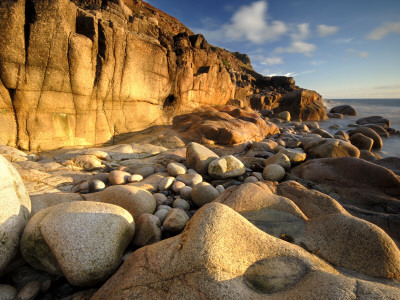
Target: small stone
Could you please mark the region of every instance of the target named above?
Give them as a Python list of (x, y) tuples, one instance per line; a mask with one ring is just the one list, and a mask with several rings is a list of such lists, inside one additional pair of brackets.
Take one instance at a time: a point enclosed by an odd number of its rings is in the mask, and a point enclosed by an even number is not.
[(265, 167), (263, 173), (263, 177), (265, 180), (274, 181), (279, 181), (283, 179), (285, 175), (285, 171), (283, 167), (279, 165), (275, 164), (270, 164)]
[(131, 175), (130, 173), (118, 170), (113, 170), (115, 171), (111, 171), (108, 176), (108, 179), (111, 185), (121, 185), (127, 183), (129, 177), (130, 179)]
[(161, 205), (156, 209), (159, 210), (164, 209), (168, 210), (168, 211), (172, 209), (170, 206), (166, 205)]
[(175, 162), (172, 162), (167, 165), (167, 170), (170, 175), (176, 177), (176, 176), (186, 174), (187, 170), (185, 165)]
[(160, 209), (158, 210), (153, 214), (159, 218), (161, 224), (163, 224), (169, 212), (169, 210), (165, 209)]
[(180, 189), (180, 195), (183, 199), (187, 200), (191, 200), (192, 199), (191, 195), (192, 187), (188, 186), (185, 186)]
[(289, 111), (283, 111), (281, 112), (277, 114), (276, 113), (276, 117), (285, 121), (289, 121), (291, 120), (291, 116)]
[(179, 181), (175, 181), (172, 185), (171, 189), (173, 189), (171, 190), (177, 194), (179, 194), (181, 189), (182, 188), (186, 185), (183, 182)]
[(196, 170), (192, 169), (188, 169), (187, 172), (187, 174), (192, 175), (198, 174), (198, 172)]
[(101, 160), (99, 160), (96, 156), (92, 155), (79, 155), (74, 158), (73, 161), (75, 165), (87, 171), (91, 171), (103, 167)]
[(173, 203), (173, 208), (179, 208), (185, 211), (189, 210), (190, 209), (190, 205), (186, 200), (179, 198), (177, 198)]
[(211, 162), (208, 167), (208, 174), (214, 178), (219, 179), (225, 179), (239, 176), (244, 174), (246, 171), (245, 167), (242, 162), (232, 155), (227, 155), (229, 156), (224, 156)]
[(177, 176), (176, 179), (177, 180), (182, 182), (186, 184), (185, 185), (193, 187), (195, 185), (203, 181), (203, 179), (201, 175), (196, 173), (197, 174), (186, 174)]
[(168, 199), (164, 194), (160, 193), (157, 193), (153, 194), (154, 199), (155, 198), (157, 208), (158, 207), (166, 203)]
[(141, 247), (152, 244), (161, 240), (162, 233), (160, 228), (161, 224), (160, 220), (157, 216), (150, 214), (145, 213), (141, 215), (136, 221), (135, 226), (136, 228), (134, 237), (132, 241), (132, 245)]
[(223, 185), (217, 185), (215, 188), (218, 192), (220, 194), (225, 191), (225, 189)]
[(0, 299), (5, 300), (12, 300), (16, 299), (17, 294), (17, 290), (13, 286), (6, 284), (0, 284)]
[(88, 189), (89, 187), (89, 192), (93, 193), (95, 192), (99, 192), (104, 190), (106, 186), (104, 182), (100, 180), (96, 179), (97, 180), (92, 180), (89, 184)]
[(192, 189), (192, 190), (191, 194), (193, 203), (198, 207), (200, 207), (206, 204), (211, 202), (219, 196), (219, 192), (210, 184), (206, 182), (202, 182), (198, 184)]
[(41, 285), (39, 281), (30, 281), (21, 289), (17, 295), (17, 299), (20, 300), (34, 300), (38, 294), (39, 294)]
[(264, 161), (264, 165), (266, 166), (270, 164), (276, 164), (282, 166), (285, 170), (289, 170), (291, 166), (291, 164), (290, 160), (288, 156), (282, 153), (278, 153), (268, 158)]
[(252, 174), (251, 172), (252, 176), (256, 177), (259, 181), (262, 181), (263, 179), (262, 173), (260, 172), (252, 172)]
[(159, 186), (158, 186), (160, 191), (165, 191), (169, 190), (173, 183), (175, 179), (174, 177), (167, 177), (163, 179), (162, 179), (159, 184)]
[(249, 182), (251, 183), (255, 183), (259, 181), (257, 177), (253, 176), (251, 176), (247, 177), (244, 181), (244, 183), (249, 183)]
[(41, 282), (40, 290), (41, 294), (42, 292), (43, 294), (48, 292), (51, 286), (51, 282), (52, 283), (50, 279), (46, 280), (43, 280), (45, 281)]
[(151, 166), (146, 166), (136, 169), (134, 173), (140, 175), (142, 175), (143, 178), (149, 177), (149, 176), (154, 174), (155, 172), (155, 168)]
[(28, 154), (27, 157), (29, 161), (31, 161), (36, 162), (38, 159), (36, 155), (34, 154)]
[(143, 176), (138, 174), (133, 174), (132, 176), (128, 178), (128, 181), (131, 182), (139, 182), (143, 180)]
[(303, 162), (306, 158), (306, 154), (303, 150), (299, 148), (293, 149), (288, 149), (284, 148), (279, 151), (279, 153), (283, 153), (284, 154), (289, 158), (291, 163), (294, 164)]
[(314, 129), (310, 132), (316, 134), (317, 134), (324, 138), (333, 138), (333, 136), (325, 130), (320, 128), (316, 128), (318, 129)]
[(207, 174), (208, 167), (210, 162), (218, 158), (218, 155), (204, 146), (194, 142), (188, 143), (186, 154), (186, 164), (187, 168), (191, 168), (195, 169), (198, 173), (203, 174)]
[(165, 230), (172, 233), (177, 233), (181, 231), (185, 228), (186, 224), (189, 220), (189, 218), (185, 211), (181, 209), (177, 208), (172, 208), (169, 212), (163, 224), (164, 230)]

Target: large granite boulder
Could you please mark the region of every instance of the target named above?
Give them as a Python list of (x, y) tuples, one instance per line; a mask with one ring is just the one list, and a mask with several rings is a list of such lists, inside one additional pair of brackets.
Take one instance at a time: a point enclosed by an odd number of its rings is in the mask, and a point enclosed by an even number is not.
[(363, 134), (363, 135), (372, 139), (373, 140), (372, 149), (376, 150), (380, 150), (382, 147), (383, 146), (382, 139), (377, 132), (372, 129), (367, 127), (359, 127), (355, 129), (354, 129), (349, 132), (349, 135), (351, 138), (354, 134), (359, 133)]
[(349, 105), (341, 105), (333, 107), (330, 111), (330, 113), (336, 113), (340, 114), (345, 115), (357, 116), (357, 113), (355, 109)]
[(110, 204), (87, 201), (79, 201), (61, 204), (44, 209), (34, 215), (27, 225), (23, 233), (20, 246), (22, 255), (27, 262), (37, 269), (46, 271), (50, 273), (65, 276), (70, 283), (77, 286), (89, 286), (104, 282), (118, 267), (125, 249), (131, 241), (134, 234), (135, 226), (132, 216), (125, 209)]
[(29, 219), (31, 208), (31, 202), (20, 175), (12, 165), (0, 154), (0, 239), (0, 273), (13, 258), (17, 254), (21, 236), (25, 226)]
[(360, 157), (360, 150), (355, 146), (348, 142), (338, 139), (327, 138), (321, 143), (316, 143), (315, 146), (307, 144), (304, 145), (305, 148), (307, 148), (307, 153), (311, 154), (318, 158), (326, 158), (349, 157)]
[(366, 298), (389, 297), (396, 298), (399, 292), (398, 288), (341, 275), (332, 267), (314, 255), (295, 245), (275, 238), (259, 230), (246, 220), (227, 206), (216, 203), (210, 203), (201, 208), (193, 217), (182, 234), (155, 244), (141, 248), (132, 254), (113, 277), (104, 284), (94, 295), (92, 299), (133, 299), (137, 298), (160, 299), (267, 299), (337, 299), (356, 298), (360, 295)]
[(279, 130), (275, 124), (265, 121), (256, 113), (247, 111), (231, 106), (220, 106), (218, 107), (203, 107), (194, 113), (182, 115), (174, 117), (173, 124), (174, 128), (179, 132), (182, 137), (189, 141), (194, 141), (200, 143), (227, 145), (242, 143), (249, 141), (254, 141), (259, 142), (269, 135), (279, 133)]

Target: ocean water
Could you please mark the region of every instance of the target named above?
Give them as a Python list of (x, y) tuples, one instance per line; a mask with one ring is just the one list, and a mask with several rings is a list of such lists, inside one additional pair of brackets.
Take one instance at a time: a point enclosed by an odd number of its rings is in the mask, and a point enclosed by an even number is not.
[[(336, 99), (328, 100), (324, 99), (328, 113), (332, 107), (346, 104), (352, 106), (357, 111), (358, 115), (356, 116), (346, 116), (342, 119), (330, 119), (319, 123), (321, 128), (325, 129), (332, 134), (339, 130), (342, 130), (346, 132), (353, 128), (348, 127), (348, 124), (355, 124), (358, 119), (361, 118), (371, 116), (381, 116), (391, 120), (391, 127), (400, 131), (400, 99)], [(383, 157), (395, 156), (400, 157), (400, 135), (393, 135), (388, 138), (383, 138), (383, 148), (378, 153)], [(329, 127), (335, 124), (339, 125), (340, 129), (333, 129)]]

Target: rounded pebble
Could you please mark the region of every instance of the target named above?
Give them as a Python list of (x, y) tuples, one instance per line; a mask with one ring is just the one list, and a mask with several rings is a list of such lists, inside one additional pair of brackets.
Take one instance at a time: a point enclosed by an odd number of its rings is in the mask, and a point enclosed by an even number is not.
[(97, 179), (92, 181), (89, 184), (89, 190), (91, 193), (103, 191), (104, 190), (106, 186), (104, 182), (100, 180)]
[(275, 164), (270, 164), (265, 167), (263, 173), (263, 177), (265, 180), (274, 181), (279, 181), (283, 179), (285, 175), (285, 171), (283, 167), (279, 165)]
[(177, 208), (172, 208), (169, 212), (163, 224), (164, 230), (165, 230), (172, 233), (177, 233), (181, 231), (185, 228), (186, 224), (189, 220), (189, 218), (185, 211), (181, 209)]
[(161, 191), (165, 191), (170, 189), (170, 188), (174, 182), (175, 178), (173, 177), (165, 177), (167, 178), (162, 179), (159, 184), (159, 190)]
[(180, 193), (181, 188), (185, 187), (185, 184), (183, 182), (179, 181), (175, 181), (172, 185), (171, 190), (172, 188), (172, 191), (178, 194)]
[(191, 194), (192, 188), (189, 186), (185, 186), (180, 189), (180, 195), (183, 199), (187, 200), (191, 200), (192, 199)]
[(179, 175), (186, 174), (187, 170), (186, 166), (185, 166), (182, 164), (176, 162), (172, 162), (167, 165), (167, 170), (170, 175), (175, 177)]
[(222, 194), (222, 192), (226, 191), (225, 190), (224, 186), (220, 185), (218, 185), (214, 188), (219, 192), (217, 193)]
[(179, 208), (185, 211), (189, 210), (190, 209), (190, 205), (186, 200), (179, 198), (177, 198), (173, 203), (173, 208)]
[(154, 194), (153, 195), (154, 199), (155, 197), (156, 202), (156, 206), (159, 207), (161, 205), (165, 204), (167, 202), (168, 198), (164, 194), (160, 193), (156, 193)]
[(41, 285), (39, 281), (30, 281), (21, 289), (17, 295), (17, 299), (20, 300), (32, 300), (36, 298), (40, 291)]
[(219, 196), (219, 192), (210, 184), (206, 182), (202, 182), (198, 184), (192, 189), (192, 190), (191, 194), (193, 203), (198, 207), (200, 207), (206, 204), (211, 202)]
[(161, 225), (163, 224), (169, 212), (169, 210), (165, 209), (160, 209), (158, 210), (153, 214), (158, 217), (161, 223)]
[(143, 176), (138, 174), (133, 174), (132, 176), (128, 178), (128, 181), (131, 182), (139, 182), (143, 180)]

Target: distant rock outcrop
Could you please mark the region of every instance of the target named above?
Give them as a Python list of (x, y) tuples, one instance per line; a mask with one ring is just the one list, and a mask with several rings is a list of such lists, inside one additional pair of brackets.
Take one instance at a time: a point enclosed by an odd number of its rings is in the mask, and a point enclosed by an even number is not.
[[(170, 124), (174, 116), (192, 111), (202, 105), (224, 105), (229, 101), (242, 105), (250, 105), (250, 97), (256, 93), (278, 100), (289, 91), (299, 93), (292, 77), (265, 77), (253, 71), (246, 55), (234, 53), (209, 45), (202, 35), (195, 35), (177, 20), (142, 1), (131, 1), (125, 5), (122, 0), (92, 0), (82, 1), (58, 0), (50, 1), (28, 0), (5, 0), (0, 3), (0, 111), (3, 129), (0, 133), (0, 143), (34, 151), (48, 150), (66, 146), (103, 144), (114, 141), (114, 136), (141, 130), (153, 125)], [(323, 115), (320, 98), (314, 95), (305, 97), (303, 91), (300, 98), (300, 104), (307, 101), (297, 114), (298, 103), (283, 105), (291, 114), (300, 118), (316, 120)], [(276, 100), (273, 107), (282, 107)]]

